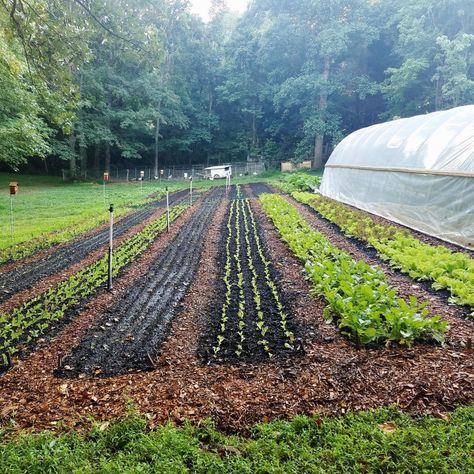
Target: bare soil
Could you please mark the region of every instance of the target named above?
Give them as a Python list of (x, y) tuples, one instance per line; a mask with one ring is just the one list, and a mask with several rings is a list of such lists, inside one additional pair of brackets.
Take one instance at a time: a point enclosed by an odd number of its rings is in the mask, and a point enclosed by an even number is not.
[(104, 313), (98, 316), (96, 325), (90, 329), (78, 346), (73, 349), (72, 354), (64, 359), (55, 374), (59, 376), (70, 378), (85, 375), (110, 376), (135, 371), (154, 370), (161, 344), (166, 337), (172, 319), (179, 310), (179, 304), (195, 274), (201, 252), (203, 236), (218, 202), (219, 190), (214, 190), (195, 213), (186, 221), (173, 240), (157, 257), (140, 280), (136, 281), (132, 289), (117, 299), (113, 306)]

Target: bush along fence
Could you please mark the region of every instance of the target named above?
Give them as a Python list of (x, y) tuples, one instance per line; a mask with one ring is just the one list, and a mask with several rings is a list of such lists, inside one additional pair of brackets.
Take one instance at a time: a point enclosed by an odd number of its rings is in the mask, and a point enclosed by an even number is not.
[(282, 197), (277, 195), (263, 194), (260, 198), (264, 211), (271, 219), (282, 237), (293, 253), (303, 261), (315, 293), (324, 297), (328, 304), (324, 311), (325, 318), (336, 320), (342, 333), (354, 338), (357, 344), (383, 343), (387, 344), (396, 343), (402, 345), (411, 346), (415, 340), (434, 340), (444, 343), (444, 334), (449, 326), (440, 316), (429, 317), (426, 305), (418, 303), (415, 297), (410, 297), (408, 302), (398, 296), (396, 289), (390, 287), (381, 268), (372, 267), (363, 261), (354, 261), (350, 255), (338, 249), (324, 236), (315, 230), (300, 216), (295, 207)]
[[(35, 341), (49, 328), (52, 323), (61, 319), (66, 313), (85, 299), (97, 292), (100, 287), (104, 286), (108, 278), (108, 257), (106, 256), (89, 265), (56, 286), (26, 302), (26, 303), (9, 313), (0, 315), (0, 371), (7, 369), (11, 366), (11, 356)], [(113, 275), (117, 276), (121, 270), (149, 247), (156, 237), (167, 230), (167, 218), (166, 213), (148, 225), (125, 241), (115, 249), (113, 257)], [(170, 212), (170, 221), (177, 219), (189, 206), (181, 204), (171, 207)]]

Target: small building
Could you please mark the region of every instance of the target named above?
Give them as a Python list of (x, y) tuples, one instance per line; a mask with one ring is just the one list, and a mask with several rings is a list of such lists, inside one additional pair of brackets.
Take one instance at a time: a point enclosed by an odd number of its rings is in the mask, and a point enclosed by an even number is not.
[(222, 178), (226, 178), (228, 176), (232, 176), (232, 169), (231, 165), (226, 164), (228, 165), (221, 165), (208, 167), (204, 169), (204, 175), (205, 179), (210, 179), (210, 180)]

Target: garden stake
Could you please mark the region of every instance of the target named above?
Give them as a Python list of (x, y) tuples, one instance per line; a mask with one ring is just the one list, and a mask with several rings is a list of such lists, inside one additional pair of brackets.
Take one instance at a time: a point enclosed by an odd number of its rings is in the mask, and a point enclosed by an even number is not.
[(169, 201), (169, 196), (168, 187), (166, 187), (166, 197), (167, 215), (167, 231), (169, 234), (170, 226), (170, 218)]
[(109, 292), (112, 290), (112, 266), (113, 238), (113, 213), (114, 211), (113, 204), (110, 204), (109, 210), (110, 214), (110, 222), (109, 243), (109, 247), (108, 270), (108, 284), (107, 288)]
[(13, 206), (13, 196), (17, 194), (18, 190), (18, 183), (16, 182), (10, 182), (9, 184), (10, 200), (10, 230), (11, 238), (13, 238), (14, 230)]
[(11, 193), (10, 198), (10, 230), (11, 238), (13, 238), (14, 231), (14, 227), (13, 210), (13, 196)]

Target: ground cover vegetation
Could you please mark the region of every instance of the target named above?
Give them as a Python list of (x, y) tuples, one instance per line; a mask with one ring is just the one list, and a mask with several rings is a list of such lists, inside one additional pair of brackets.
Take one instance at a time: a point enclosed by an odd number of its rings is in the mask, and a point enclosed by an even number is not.
[(468, 254), (461, 252), (455, 252), (442, 245), (436, 246), (425, 243), (411, 236), (409, 232), (397, 227), (387, 224), (376, 223), (368, 213), (355, 210), (344, 204), (336, 202), (323, 196), (300, 192), (296, 192), (291, 195), (299, 201), (309, 205), (316, 210), (324, 217), (338, 226), (350, 237), (355, 237), (376, 249), (380, 257), (394, 267), (418, 280), (430, 280), (434, 289), (447, 289), (451, 295), (450, 301), (457, 304), (474, 306), (474, 261)]
[[(9, 368), (9, 358), (38, 339), (54, 322), (63, 318), (66, 312), (92, 295), (107, 282), (108, 274), (108, 256), (105, 256), (75, 274), (55, 287), (33, 298), (11, 312), (0, 315), (0, 349), (2, 369)], [(151, 244), (159, 234), (167, 229), (167, 216), (164, 215), (155, 221), (149, 224), (145, 228), (128, 239), (115, 249), (113, 256), (113, 273), (116, 277), (121, 270), (140, 254)], [(188, 205), (180, 204), (171, 208), (170, 219), (174, 220), (186, 209)]]
[(213, 304), (215, 309), (211, 309), (210, 330), (201, 343), (201, 357), (206, 361), (252, 360), (269, 359), (276, 355), (288, 354), (296, 350), (296, 340), (293, 323), (284, 307), (273, 266), (267, 257), (261, 238), (258, 225), (248, 199), (244, 198), (241, 188), (237, 185), (235, 198), (230, 201), (225, 230), (222, 235), (224, 244), (223, 267), (219, 283), (220, 297)]
[(338, 249), (324, 236), (315, 230), (300, 216), (295, 208), (283, 197), (272, 194), (262, 194), (260, 198), (264, 210), (272, 220), (282, 237), (288, 244), (293, 253), (304, 262), (305, 270), (313, 284), (314, 291), (324, 296), (328, 304), (324, 312), (325, 316), (330, 319), (335, 319), (342, 332), (355, 338), (357, 344), (382, 343), (395, 343), (411, 346), (415, 340), (426, 340), (433, 339), (442, 343), (447, 326), (440, 316), (428, 316), (425, 303), (419, 303), (415, 297), (410, 297), (409, 302), (397, 296), (397, 289), (390, 286), (383, 272), (380, 268), (370, 266), (362, 260), (356, 261), (348, 254)]
[(424, 416), (413, 418), (393, 408), (389, 408), (332, 418), (315, 415), (311, 417), (299, 416), (289, 421), (276, 421), (255, 426), (248, 437), (228, 435), (216, 430), (211, 421), (205, 420), (195, 427), (189, 424), (179, 427), (169, 424), (150, 431), (147, 427), (147, 419), (132, 412), (124, 419), (112, 423), (96, 422), (89, 431), (54, 434), (46, 431), (40, 434), (9, 435), (7, 429), (0, 433), (0, 471), (11, 473), (75, 472), (94, 473), (117, 472), (171, 473), (249, 473), (253, 472), (310, 473), (339, 473), (343, 472), (368, 473), (471, 472), (474, 468), (472, 456), (467, 455), (472, 449), (474, 441), (474, 408), (458, 408), (445, 419)]
[(66, 9), (60, 0), (4, 0), (0, 5), (1, 96), (0, 111), (1, 161), (18, 167), (27, 160), (37, 168), (45, 163), (51, 172), (68, 166), (72, 176), (82, 174), (87, 168), (102, 172), (114, 165), (138, 163), (152, 165), (156, 171), (165, 164), (216, 163), (229, 160), (245, 160), (248, 155), (261, 156), (268, 160), (312, 158), (316, 168), (341, 136), (374, 122), (473, 103), (473, 18), (470, 0), (448, 0), (443, 2), (342, 0), (335, 3), (321, 0), (252, 1), (246, 13), (239, 17), (221, 1), (213, 1), (210, 21), (206, 23), (190, 13), (188, 4), (179, 0), (112, 0), (108, 2), (71, 0)]
[(295, 191), (313, 191), (316, 189), (318, 189), (321, 183), (321, 177), (316, 175), (310, 174), (303, 172), (295, 172), (297, 173), (285, 174), (279, 179), (274, 181), (273, 183), (276, 187), (284, 192), (289, 194)]
[[(108, 221), (109, 217), (108, 208), (110, 203), (114, 203), (116, 219), (140, 206), (157, 200), (164, 195), (165, 184), (159, 186), (157, 183), (143, 182), (143, 189), (139, 183), (130, 183), (126, 185), (115, 183), (106, 183), (105, 196), (102, 182), (76, 183), (63, 183), (58, 180), (51, 180), (46, 183), (39, 177), (22, 176), (20, 180), (20, 189), (18, 194), (13, 197), (13, 232), (11, 232), (10, 207), (10, 197), (5, 193), (0, 196), (0, 210), (3, 216), (0, 237), (0, 263), (17, 260), (32, 254), (37, 251), (69, 240)], [(8, 190), (8, 182), (18, 180), (13, 174), (0, 174), (0, 184), (4, 190)], [(179, 188), (180, 184), (171, 183), (169, 187), (171, 192)]]

